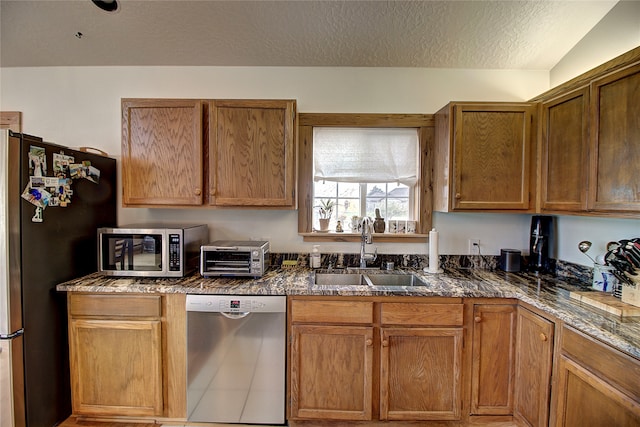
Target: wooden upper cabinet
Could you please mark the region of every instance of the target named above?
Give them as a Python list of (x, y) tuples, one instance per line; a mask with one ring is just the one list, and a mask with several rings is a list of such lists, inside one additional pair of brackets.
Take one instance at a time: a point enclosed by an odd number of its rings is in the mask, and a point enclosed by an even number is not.
[(589, 87), (586, 86), (558, 98), (542, 103), (542, 130), (541, 134), (542, 148), (542, 167), (540, 195), (541, 199), (541, 210), (546, 211), (583, 211), (587, 209), (588, 142), (589, 132)]
[(296, 165), (295, 161), (296, 123), (296, 104), (294, 100), (214, 100), (209, 103), (209, 204), (219, 206), (253, 206), (295, 208), (296, 203), (295, 190)]
[(530, 209), (530, 185), (533, 160), (532, 142), (532, 123), (535, 113), (534, 103), (471, 103), (455, 102), (447, 105), (436, 114), (436, 151), (434, 165), (434, 209), (440, 211), (493, 211), (498, 210), (521, 211)]
[(591, 82), (591, 135), (590, 184), (588, 203), (591, 210), (597, 211), (640, 212), (640, 64), (636, 64), (595, 80)]
[(122, 99), (122, 153), (123, 205), (155, 207), (172, 206), (201, 206), (287, 208), (296, 208), (296, 100), (219, 100), (167, 99)]
[(203, 201), (203, 102), (199, 100), (163, 99), (122, 99), (122, 177), (123, 193), (122, 202), (124, 206), (133, 205), (161, 206), (174, 205), (201, 205)]

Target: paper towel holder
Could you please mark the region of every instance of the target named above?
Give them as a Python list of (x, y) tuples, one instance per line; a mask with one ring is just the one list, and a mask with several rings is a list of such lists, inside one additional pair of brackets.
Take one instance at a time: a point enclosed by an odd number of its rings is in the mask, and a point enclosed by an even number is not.
[(443, 273), (443, 269), (439, 267), (438, 239), (438, 233), (434, 227), (429, 233), (429, 263), (428, 267), (423, 268), (424, 273), (434, 274)]

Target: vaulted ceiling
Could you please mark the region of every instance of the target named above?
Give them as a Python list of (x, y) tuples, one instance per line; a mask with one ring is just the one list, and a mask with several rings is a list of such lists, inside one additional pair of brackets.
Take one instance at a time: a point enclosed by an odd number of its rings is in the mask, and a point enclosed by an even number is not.
[(145, 66), (156, 65), (179, 66), (306, 66), (415, 67), (491, 69), (550, 69), (617, 4), (617, 0), (520, 0), (510, 1), (488, 0), (465, 1), (443, 0), (418, 1), (298, 0), (289, 1), (201, 0), (120, 0), (116, 12), (105, 12), (88, 0), (0, 0), (0, 67), (45, 66)]

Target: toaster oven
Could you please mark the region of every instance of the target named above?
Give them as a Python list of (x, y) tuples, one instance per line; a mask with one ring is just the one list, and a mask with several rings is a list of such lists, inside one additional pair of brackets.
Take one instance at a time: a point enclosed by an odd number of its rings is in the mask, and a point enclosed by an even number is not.
[(268, 241), (241, 241), (219, 240), (210, 243), (201, 247), (200, 260), (200, 272), (203, 277), (259, 277), (263, 275), (270, 265), (270, 245)]

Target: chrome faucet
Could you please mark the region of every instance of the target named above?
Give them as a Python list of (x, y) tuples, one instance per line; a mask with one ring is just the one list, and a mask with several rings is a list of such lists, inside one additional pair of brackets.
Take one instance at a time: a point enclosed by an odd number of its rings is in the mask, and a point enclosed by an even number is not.
[(377, 257), (377, 248), (374, 249), (374, 253), (367, 253), (365, 249), (365, 244), (372, 244), (373, 238), (373, 221), (368, 217), (364, 217), (361, 222), (362, 228), (361, 240), (360, 259), (360, 268), (367, 268), (367, 261), (375, 261)]

